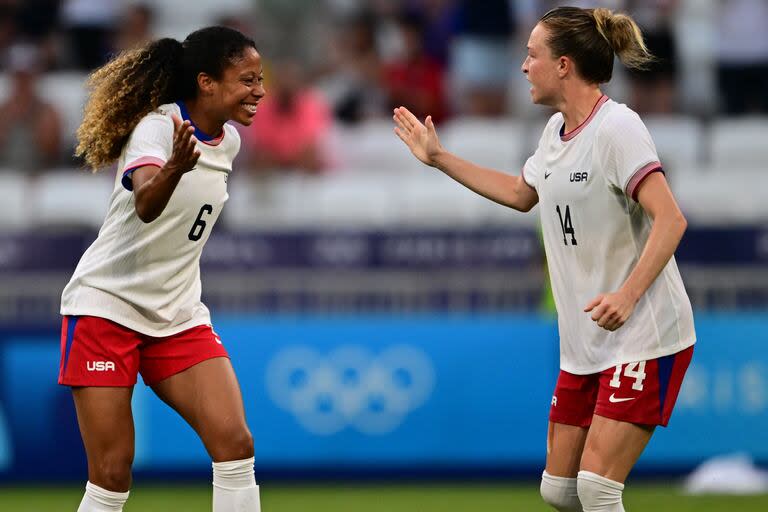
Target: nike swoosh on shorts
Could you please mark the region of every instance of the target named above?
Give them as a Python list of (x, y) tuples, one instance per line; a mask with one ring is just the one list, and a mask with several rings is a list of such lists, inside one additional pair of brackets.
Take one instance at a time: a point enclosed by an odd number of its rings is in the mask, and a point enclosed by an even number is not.
[(629, 401), (635, 399), (635, 397), (621, 398), (616, 398), (614, 394), (611, 394), (609, 398), (609, 402), (613, 403), (617, 403)]

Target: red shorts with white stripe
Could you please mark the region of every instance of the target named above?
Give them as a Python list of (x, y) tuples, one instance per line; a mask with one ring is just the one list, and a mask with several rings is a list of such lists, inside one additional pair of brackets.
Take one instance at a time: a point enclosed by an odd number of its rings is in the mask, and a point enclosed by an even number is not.
[(693, 346), (677, 353), (652, 360), (622, 364), (592, 375), (576, 375), (561, 370), (553, 397), (550, 412), (550, 422), (586, 427), (591, 425), (593, 414), (620, 421), (644, 425), (667, 425), (693, 353)]
[(152, 385), (208, 359), (228, 356), (218, 336), (209, 325), (197, 326), (167, 337), (154, 337), (139, 333), (109, 320), (90, 316), (65, 316), (62, 323), (61, 340), (61, 357), (58, 384), (73, 386), (111, 386), (124, 387), (136, 385), (137, 373), (141, 374), (146, 385)]

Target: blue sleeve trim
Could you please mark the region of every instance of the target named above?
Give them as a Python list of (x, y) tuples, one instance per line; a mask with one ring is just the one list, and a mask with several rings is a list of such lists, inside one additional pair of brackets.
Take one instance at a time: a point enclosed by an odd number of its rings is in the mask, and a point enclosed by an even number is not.
[(133, 171), (139, 167), (134, 167), (124, 171), (121, 179), (121, 183), (125, 189), (129, 191), (133, 191), (132, 176)]

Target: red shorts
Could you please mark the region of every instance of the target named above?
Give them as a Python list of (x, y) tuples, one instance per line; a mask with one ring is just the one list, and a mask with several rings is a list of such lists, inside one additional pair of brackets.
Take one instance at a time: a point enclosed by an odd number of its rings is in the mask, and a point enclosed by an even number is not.
[(217, 357), (229, 357), (219, 338), (209, 325), (197, 326), (167, 337), (152, 337), (132, 330), (109, 320), (90, 316), (64, 316), (62, 324), (59, 384), (71, 386), (134, 386), (137, 381), (137, 373), (141, 374), (146, 385), (152, 385), (205, 360)]
[(667, 425), (693, 353), (693, 345), (683, 351), (656, 359), (619, 365), (595, 374), (587, 375), (576, 375), (561, 370), (553, 397), (550, 412), (550, 422), (586, 427), (591, 425), (593, 414), (620, 421), (644, 425)]

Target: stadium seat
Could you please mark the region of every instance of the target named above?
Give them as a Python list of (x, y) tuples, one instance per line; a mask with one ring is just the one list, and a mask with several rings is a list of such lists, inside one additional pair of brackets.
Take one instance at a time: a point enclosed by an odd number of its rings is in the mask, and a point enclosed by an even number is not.
[(4, 101), (8, 96), (10, 92), (10, 82), (8, 74), (5, 72), (0, 73), (0, 102)]
[(22, 229), (28, 226), (30, 210), (28, 206), (31, 190), (30, 184), (31, 180), (26, 174), (8, 169), (0, 169), (0, 202), (3, 206), (3, 213), (0, 217), (0, 230), (7, 231)]
[(223, 211), (224, 221), (231, 229), (239, 229), (284, 229), (301, 225), (304, 210), (301, 206), (303, 200), (311, 201), (304, 197), (304, 181), (308, 177), (294, 173), (274, 176), (251, 177), (243, 173), (234, 173), (230, 181), (229, 198)]
[(536, 150), (544, 129), (550, 117), (538, 117), (527, 121), (525, 130), (522, 135), (522, 144), (520, 157), (517, 162), (517, 166), (509, 170), (513, 173), (519, 173), (527, 160)]
[(94, 176), (86, 170), (62, 169), (42, 175), (35, 179), (28, 210), (31, 216), (31, 222), (37, 227), (49, 228), (72, 227), (100, 227), (108, 210), (109, 202), (114, 185), (114, 177), (112, 171), (106, 170)]
[(360, 228), (383, 227), (392, 225), (397, 211), (397, 198), (400, 180), (387, 174), (361, 172), (342, 173), (324, 178), (319, 178), (313, 182), (306, 182), (310, 186), (306, 193), (316, 199), (303, 207), (315, 210), (307, 213), (321, 222), (324, 227), (339, 228), (362, 227)]
[(711, 163), (714, 167), (726, 170), (735, 166), (762, 167), (762, 173), (765, 173), (765, 164), (768, 160), (768, 117), (752, 117), (751, 118), (729, 119), (716, 120), (711, 127)]
[(679, 69), (676, 80), (678, 108), (683, 111), (711, 115), (716, 114), (718, 100), (717, 81), (715, 66), (715, 45), (718, 35), (716, 19), (720, 8), (714, 0), (679, 0), (672, 26), (678, 57)]
[(351, 127), (340, 126), (334, 129), (331, 135), (332, 145), (332, 151), (338, 167), (353, 172), (370, 172), (406, 173), (420, 170), (424, 166), (411, 153), (405, 144), (393, 133), (394, 124), (390, 118), (378, 120), (370, 120)]
[(399, 224), (412, 227), (442, 227), (446, 228), (465, 227), (473, 225), (487, 200), (442, 174), (437, 169), (431, 172), (413, 176), (398, 185), (398, 196), (397, 220)]
[(442, 145), (453, 153), (476, 164), (504, 171), (519, 169), (523, 162), (524, 127), (515, 120), (510, 119), (502, 120), (496, 120), (465, 118), (459, 118), (448, 123), (439, 130)]
[(680, 179), (674, 181), (674, 191), (677, 201), (690, 224), (714, 226), (729, 226), (743, 224), (753, 224), (768, 220), (768, 203), (759, 191), (768, 190), (768, 175), (763, 167), (730, 167), (707, 167), (696, 173), (683, 173)]
[(402, 204), (399, 210), (400, 222), (410, 226), (451, 228), (456, 226), (486, 228), (492, 227), (537, 226), (540, 217), (535, 213), (521, 213), (483, 197), (437, 171), (429, 175), (422, 175), (402, 183), (400, 193)]
[(301, 174), (288, 174), (261, 179), (241, 178), (230, 189), (230, 198), (224, 212), (227, 224), (234, 229), (303, 229), (387, 226), (393, 222), (395, 204), (394, 197), (397, 180), (389, 176), (361, 172), (355, 173), (349, 172), (323, 176), (312, 176)]
[(646, 115), (643, 119), (654, 141), (661, 162), (667, 172), (674, 172), (680, 168), (695, 168), (701, 161), (702, 130), (698, 121), (694, 118), (683, 116)]
[(231, 15), (253, 11), (253, 2), (249, 0), (218, 0), (214, 2), (190, 2), (186, 0), (167, 0), (160, 2), (154, 2), (152, 6), (156, 13), (157, 20), (155, 24), (156, 28), (155, 32), (158, 37), (174, 37), (178, 39), (182, 39), (191, 32), (202, 27), (214, 24), (220, 16)]

